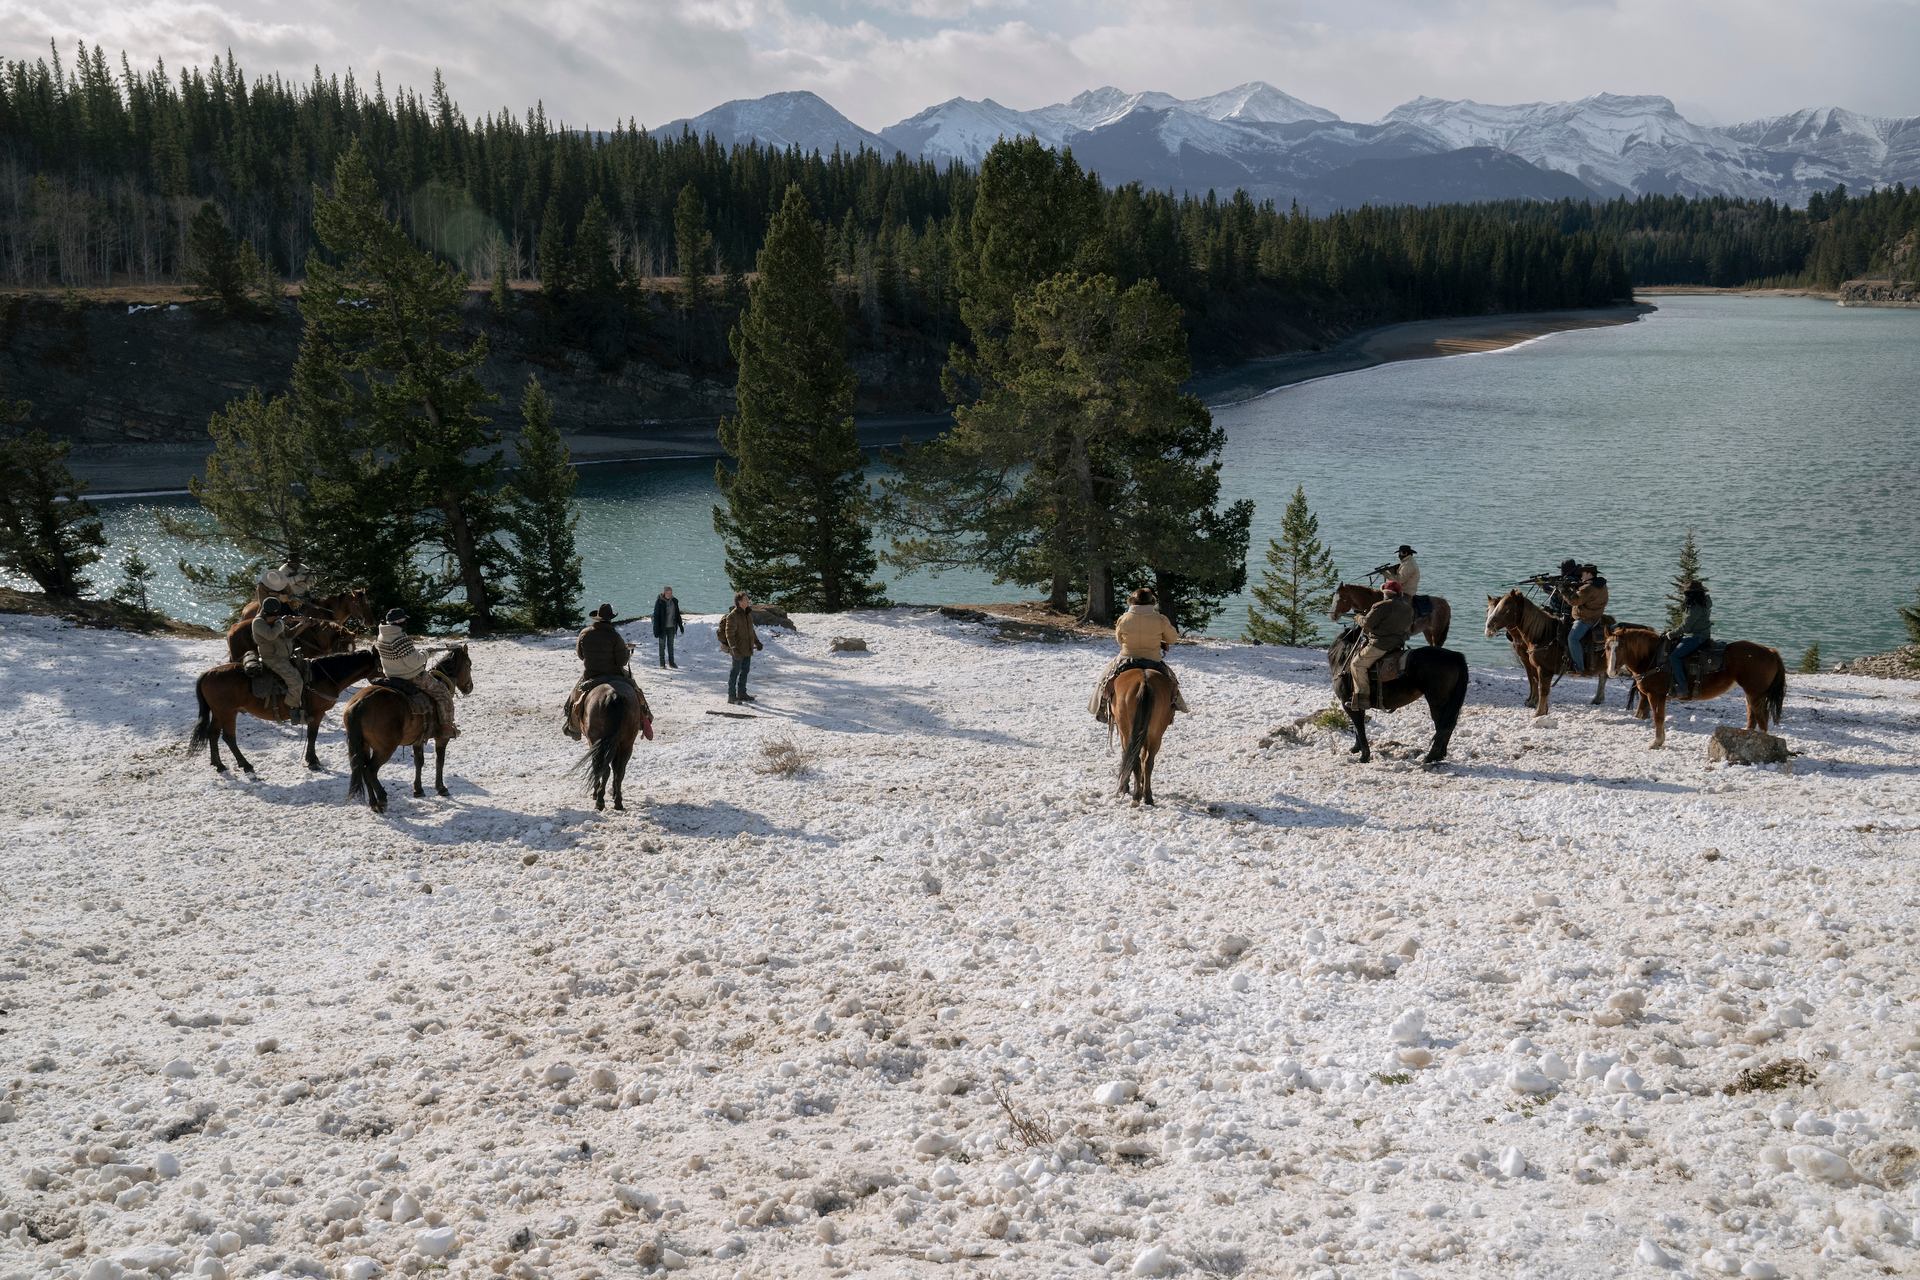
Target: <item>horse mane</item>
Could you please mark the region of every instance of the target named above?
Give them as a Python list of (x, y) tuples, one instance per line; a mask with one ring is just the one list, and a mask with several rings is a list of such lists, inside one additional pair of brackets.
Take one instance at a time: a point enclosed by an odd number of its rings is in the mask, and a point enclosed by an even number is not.
[(358, 663), (377, 663), (377, 655), (372, 649), (355, 649), (344, 653), (309, 659), (309, 669), (313, 674), (331, 683), (336, 682)]
[(1546, 640), (1554, 630), (1554, 616), (1537, 604), (1516, 586), (1510, 589), (1497, 603), (1504, 603), (1508, 598), (1516, 601), (1519, 614), (1517, 628), (1532, 641)]

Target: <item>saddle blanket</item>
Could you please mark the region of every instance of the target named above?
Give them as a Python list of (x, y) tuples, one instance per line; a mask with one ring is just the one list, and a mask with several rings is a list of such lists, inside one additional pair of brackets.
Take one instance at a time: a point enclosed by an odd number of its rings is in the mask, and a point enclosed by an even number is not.
[[(241, 665), (244, 673), (249, 678), (252, 695), (264, 704), (285, 703), (287, 699), (287, 691), (283, 680), (269, 668), (262, 663), (256, 650), (250, 650), (243, 657)], [(311, 679), (311, 666), (305, 658), (296, 655), (292, 660), (297, 671), (307, 680)]]
[(368, 681), (369, 685), (392, 690), (406, 697), (410, 709), (406, 737), (409, 742), (438, 736), (438, 710), (432, 698), (411, 681), (390, 677), (377, 677)]

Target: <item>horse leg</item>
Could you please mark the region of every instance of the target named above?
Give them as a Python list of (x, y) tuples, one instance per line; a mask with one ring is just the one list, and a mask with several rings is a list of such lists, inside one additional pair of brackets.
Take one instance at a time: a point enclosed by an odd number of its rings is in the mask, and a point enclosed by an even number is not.
[(1598, 674), (1595, 696), (1590, 700), (1590, 705), (1600, 706), (1604, 704), (1607, 676), (1603, 668)]
[(439, 796), (446, 797), (450, 795), (444, 781), (444, 765), (447, 740), (443, 739), (436, 739), (435, 748), (436, 779), (435, 788), (436, 792)]
[(613, 807), (616, 811), (624, 811), (623, 794), (623, 781), (631, 750), (630, 744), (627, 749), (617, 753), (613, 764), (612, 775)]
[(1357, 754), (1361, 763), (1370, 762), (1371, 754), (1366, 729), (1366, 712), (1364, 708), (1357, 708), (1349, 706), (1349, 713), (1355, 732), (1355, 742), (1349, 750), (1349, 754)]
[(1664, 747), (1666, 732), (1665, 720), (1667, 698), (1663, 695), (1654, 695), (1649, 697), (1650, 711), (1654, 729), (1654, 738), (1648, 749), (1660, 749)]
[(317, 755), (316, 747), (319, 724), (322, 713), (309, 702), (307, 709), (306, 742), (306, 763), (309, 770), (318, 771), (321, 767), (321, 763)]
[(1143, 755), (1140, 770), (1144, 804), (1149, 807), (1157, 807), (1152, 792), (1152, 774), (1157, 756), (1158, 744), (1150, 741)]
[(238, 711), (229, 711), (224, 717), (221, 724), (221, 735), (239, 767), (245, 772), (250, 774), (254, 772), (254, 768), (238, 747), (236, 735)]
[(1538, 696), (1534, 711), (1534, 718), (1544, 717), (1550, 714), (1550, 691), (1552, 682), (1551, 675), (1543, 668), (1536, 667), (1538, 674)]

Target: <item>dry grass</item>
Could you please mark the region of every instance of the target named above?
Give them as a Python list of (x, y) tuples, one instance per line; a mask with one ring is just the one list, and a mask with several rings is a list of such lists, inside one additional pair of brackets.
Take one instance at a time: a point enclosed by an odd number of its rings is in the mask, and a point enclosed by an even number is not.
[(1800, 1059), (1787, 1058), (1759, 1067), (1744, 1069), (1724, 1092), (1730, 1095), (1780, 1090), (1810, 1084), (1817, 1078), (1814, 1069)]
[(764, 742), (761, 747), (762, 759), (757, 771), (767, 775), (788, 778), (798, 777), (810, 771), (813, 763), (813, 755), (790, 736)]
[(1058, 1139), (1050, 1113), (1024, 1110), (1015, 1103), (1003, 1084), (997, 1081), (991, 1085), (991, 1094), (1006, 1118), (1012, 1136), (1025, 1149), (1052, 1147)]

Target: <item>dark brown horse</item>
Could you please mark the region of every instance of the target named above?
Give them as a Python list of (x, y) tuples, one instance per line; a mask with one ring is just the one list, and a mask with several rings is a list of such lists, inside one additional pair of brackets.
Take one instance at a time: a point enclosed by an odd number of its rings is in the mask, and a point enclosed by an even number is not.
[(1162, 672), (1148, 668), (1135, 668), (1123, 671), (1112, 680), (1110, 724), (1126, 734), (1118, 776), (1120, 794), (1130, 794), (1134, 805), (1154, 806), (1152, 775), (1163, 737), (1174, 716), (1174, 690), (1171, 680)]
[[(1529, 678), (1528, 705), (1536, 718), (1549, 714), (1549, 690), (1567, 665), (1566, 649), (1561, 632), (1562, 619), (1536, 604), (1516, 587), (1500, 597), (1487, 596), (1486, 636), (1490, 639), (1504, 631)], [(1600, 705), (1604, 702), (1608, 674), (1604, 660), (1596, 665), (1597, 690), (1589, 704)]]
[[(1340, 585), (1336, 593), (1329, 619), (1336, 622), (1349, 613), (1361, 615), (1383, 598), (1383, 592), (1362, 584), (1345, 583)], [(1443, 646), (1450, 630), (1451, 614), (1450, 604), (1444, 597), (1428, 596), (1431, 606), (1430, 612), (1423, 618), (1416, 617), (1416, 633), (1425, 635), (1430, 645)]]
[[(1727, 644), (1720, 670), (1700, 678), (1687, 702), (1715, 699), (1738, 684), (1747, 701), (1747, 729), (1764, 731), (1781, 720), (1786, 687), (1786, 667), (1778, 650), (1752, 642), (1734, 641)], [(1607, 646), (1609, 667), (1616, 676), (1631, 674), (1649, 705), (1655, 734), (1649, 749), (1659, 749), (1665, 744), (1665, 713), (1671, 690), (1671, 677), (1658, 634), (1646, 628), (1621, 628), (1609, 632)]]
[[(1470, 682), (1468, 665), (1462, 653), (1433, 646), (1423, 646), (1406, 650), (1401, 675), (1380, 685), (1381, 710), (1390, 712), (1425, 698), (1436, 733), (1421, 763), (1431, 765), (1446, 760), (1453, 731), (1457, 728)], [(1359, 627), (1349, 628), (1329, 649), (1328, 658), (1335, 697), (1348, 712), (1356, 737), (1348, 752), (1358, 755), (1363, 763), (1371, 760), (1365, 710), (1355, 708), (1355, 690), (1348, 665), (1364, 637)]]
[[(374, 611), (366, 588), (358, 587), (349, 590), (302, 601), (286, 595), (279, 597), (301, 616), (337, 623), (358, 631), (372, 631), (375, 625)], [(238, 621), (250, 622), (262, 604), (257, 598), (243, 606)]]
[[(289, 719), (283, 697), (268, 705), (253, 694), (252, 678), (238, 663), (226, 663), (205, 672), (195, 684), (198, 718), (189, 743), (193, 749), (206, 744), (214, 769), (225, 772), (218, 744), (223, 739), (239, 767), (248, 774), (254, 768), (241, 751), (234, 736), (240, 712), (277, 724)], [(318, 728), (325, 714), (347, 688), (378, 670), (378, 656), (371, 650), (358, 650), (312, 660), (305, 689), (306, 737), (306, 765), (314, 771), (321, 767), (316, 748)]]
[[(352, 772), (347, 794), (350, 799), (364, 794), (374, 812), (386, 812), (388, 794), (378, 778), (378, 769), (402, 746), (412, 746), (415, 769), (412, 795), (422, 797), (425, 725), (413, 712), (410, 697), (397, 690), (375, 684), (356, 695), (343, 712)], [(473, 692), (471, 660), (466, 645), (460, 643), (433, 661), (423, 679), (443, 678), (463, 695)], [(446, 797), (449, 793), (444, 783), (445, 725), (435, 734), (436, 794)]]
[[(318, 619), (305, 619), (294, 634), (293, 645), (296, 655), (312, 659), (343, 652), (352, 647), (354, 633), (344, 625)], [(230, 661), (237, 663), (243, 661), (245, 654), (257, 650), (257, 643), (252, 632), (252, 621), (237, 621), (228, 631), (226, 637)]]
[(623, 811), (623, 781), (636, 738), (642, 734), (650, 741), (653, 737), (652, 714), (643, 692), (635, 682), (611, 681), (595, 685), (574, 707), (571, 718), (589, 744), (589, 751), (582, 764), (590, 766), (591, 787), (596, 809), (604, 810), (609, 781), (613, 791), (613, 809)]

